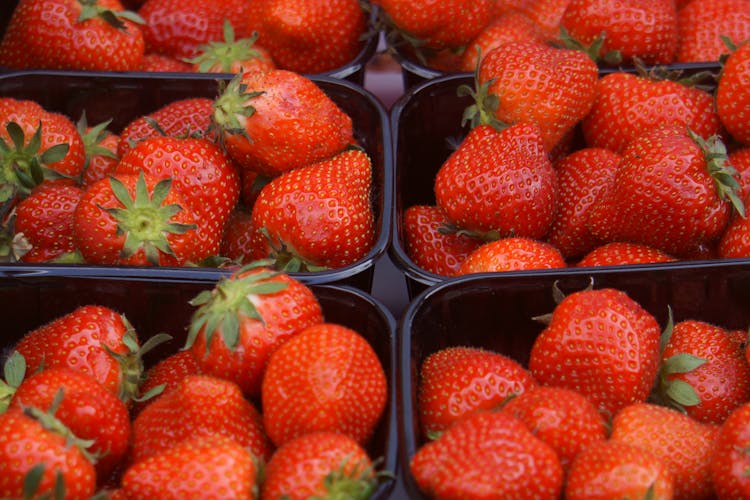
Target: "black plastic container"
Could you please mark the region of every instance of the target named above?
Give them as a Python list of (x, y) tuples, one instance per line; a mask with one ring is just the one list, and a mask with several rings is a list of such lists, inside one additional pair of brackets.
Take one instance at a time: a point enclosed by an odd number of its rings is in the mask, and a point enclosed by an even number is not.
[[(71, 269), (61, 270), (45, 268), (20, 269), (14, 266), (1, 266), (0, 271), (0, 314), (4, 319), (2, 338), (3, 353), (7, 355), (12, 346), (27, 332), (82, 305), (97, 304), (110, 307), (125, 315), (131, 322), (141, 341), (161, 332), (168, 333), (174, 339), (144, 357), (147, 367), (184, 346), (187, 325), (195, 308), (187, 303), (201, 291), (213, 288), (215, 281), (183, 276), (166, 279), (145, 276), (95, 277)], [(375, 350), (387, 374), (389, 399), (382, 418), (367, 449), (372, 458), (383, 457), (383, 468), (394, 473), (397, 467), (396, 396), (396, 378), (395, 321), (392, 315), (377, 301), (360, 290), (345, 286), (316, 285), (311, 287), (322, 307), (325, 321), (344, 325), (355, 330), (367, 339)], [(387, 498), (395, 481), (387, 481), (380, 486), (373, 498)]]
[[(110, 129), (117, 133), (132, 120), (143, 114), (149, 113), (175, 100), (191, 97), (217, 97), (219, 82), (227, 80), (213, 75), (200, 74), (180, 75), (161, 73), (133, 75), (129, 73), (45, 71), (32, 71), (0, 75), (0, 96), (35, 100), (46, 109), (61, 112), (77, 121), (85, 109), (88, 122), (93, 124), (112, 119)], [(373, 161), (373, 186), (372, 199), (376, 225), (376, 242), (366, 256), (353, 264), (342, 268), (312, 273), (297, 273), (293, 276), (311, 284), (347, 284), (371, 292), (375, 261), (386, 252), (390, 239), (391, 210), (393, 189), (391, 140), (387, 114), (375, 96), (359, 86), (348, 81), (322, 76), (311, 76), (312, 80), (353, 119), (355, 137)], [(152, 268), (139, 271), (133, 267), (114, 269), (103, 266), (91, 266), (95, 273), (103, 275), (120, 275), (135, 272), (155, 277), (203, 276), (214, 279), (227, 272), (216, 269)]]
[(408, 468), (410, 459), (422, 444), (416, 409), (416, 396), (419, 367), (428, 355), (449, 346), (473, 346), (487, 348), (509, 356), (526, 366), (533, 342), (545, 326), (531, 318), (553, 311), (555, 304), (551, 290), (555, 282), (565, 294), (583, 289), (593, 280), (594, 289), (615, 288), (623, 291), (656, 317), (663, 329), (671, 305), (675, 321), (695, 319), (734, 329), (747, 329), (750, 324), (750, 264), (724, 261), (696, 265), (683, 265), (670, 268), (650, 269), (644, 267), (597, 273), (578, 272), (564, 276), (548, 274), (499, 276), (480, 274), (448, 280), (423, 292), (409, 306), (398, 326), (399, 352), (399, 371), (401, 397), (398, 410), (401, 453), (399, 478), (406, 495), (414, 499), (423, 498)]

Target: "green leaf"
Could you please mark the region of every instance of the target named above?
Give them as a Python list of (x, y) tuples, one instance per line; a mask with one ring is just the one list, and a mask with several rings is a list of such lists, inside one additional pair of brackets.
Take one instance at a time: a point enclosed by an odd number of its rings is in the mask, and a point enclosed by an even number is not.
[(682, 406), (694, 406), (700, 404), (701, 400), (694, 388), (689, 384), (681, 380), (672, 380), (667, 383), (665, 394), (673, 401)]
[(705, 364), (707, 360), (688, 353), (681, 353), (671, 356), (663, 362), (663, 369), (666, 375), (667, 374), (688, 373)]
[(24, 356), (19, 351), (13, 351), (13, 352), (4, 364), (4, 378), (8, 385), (13, 388), (18, 388), (23, 381), (25, 377), (27, 366)]

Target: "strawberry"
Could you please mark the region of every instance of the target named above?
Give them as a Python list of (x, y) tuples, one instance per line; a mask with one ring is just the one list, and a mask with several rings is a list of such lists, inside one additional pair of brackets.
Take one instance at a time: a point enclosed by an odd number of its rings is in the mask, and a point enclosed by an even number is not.
[(252, 34), (248, 26), (251, 2), (247, 0), (226, 0), (219, 2), (211, 0), (194, 0), (188, 3), (180, 0), (147, 0), (138, 8), (138, 13), (145, 22), (143, 31), (147, 52), (165, 55), (178, 59), (194, 57), (198, 54), (199, 47), (213, 41), (222, 40), (224, 21), (227, 20), (232, 25), (238, 38), (246, 38)]
[(417, 396), (418, 417), (422, 435), (428, 437), (444, 431), (459, 420), (470, 414), (499, 407), (506, 399), (526, 393), (536, 387), (536, 382), (528, 371), (515, 360), (500, 353), (481, 348), (464, 346), (456, 346), (441, 349), (428, 355), (421, 364)]
[(223, 41), (212, 41), (207, 44), (198, 47), (198, 55), (187, 60), (192, 66), (190, 70), (205, 73), (235, 73), (259, 71), (268, 71), (277, 67), (269, 52), (263, 47), (255, 43), (257, 39), (257, 32), (248, 38), (236, 39), (233, 27), (226, 19), (223, 26)]
[(338, 433), (321, 431), (305, 434), (286, 443), (276, 450), (265, 467), (261, 493), (261, 498), (287, 498), (291, 500), (301, 500), (318, 497), (323, 498), (332, 498), (337, 497), (363, 500), (370, 498), (377, 484), (377, 475), (374, 471), (374, 466), (366, 451), (354, 440), (348, 436)]
[(612, 420), (610, 440), (631, 444), (659, 458), (669, 469), (674, 481), (675, 498), (690, 499), (710, 498), (712, 493), (710, 470), (711, 455), (716, 434), (717, 427), (700, 423), (684, 414), (666, 407), (648, 403), (636, 403), (623, 408)]
[(600, 500), (618, 498), (639, 498), (672, 499), (674, 491), (674, 479), (665, 463), (657, 457), (636, 446), (616, 441), (603, 441), (591, 445), (576, 456), (568, 473), (564, 494), (565, 500)]
[(537, 42), (520, 41), (506, 43), (494, 49), (485, 55), (478, 69), (478, 85), (486, 85), (488, 95), (495, 95), (499, 101), (496, 108), (489, 111), (502, 123), (534, 122), (539, 126), (546, 151), (551, 151), (561, 140), (590, 111), (596, 96), (596, 85), (598, 78), (598, 68), (595, 62), (583, 51), (546, 46)]
[[(0, 498), (41, 498), (46, 494), (52, 497), (56, 491), (64, 491), (64, 498), (74, 500), (87, 500), (94, 494), (96, 479), (94, 467), (82, 449), (83, 443), (68, 431), (51, 415), (44, 415), (40, 409), (29, 408), (24, 410), (14, 409), (0, 416)], [(50, 429), (57, 426), (59, 433)]]
[(720, 74), (716, 90), (716, 109), (721, 122), (734, 139), (745, 145), (750, 146), (750, 126), (748, 125), (747, 114), (750, 107), (750, 91), (747, 84), (750, 73), (750, 42), (746, 42), (733, 51), (726, 60)]
[(261, 381), (270, 355), (281, 345), (304, 328), (321, 323), (323, 319), (321, 306), (310, 288), (286, 274), (273, 272), (254, 263), (244, 267), (218, 282), (213, 288), (196, 296), (190, 303), (197, 308), (191, 319), (185, 348), (191, 351), (203, 372), (228, 379), (238, 384), (248, 397), (260, 396)]
[(155, 53), (145, 53), (142, 61), (140, 71), (149, 72), (192, 72), (193, 69), (191, 64), (179, 59), (164, 55)]
[(564, 258), (557, 248), (550, 244), (542, 241), (520, 237), (509, 237), (483, 244), (466, 257), (459, 269), (458, 275), (486, 272), (500, 272), (522, 270), (563, 268), (567, 266)]
[(133, 12), (125, 10), (119, 0), (20, 0), (13, 12), (0, 45), (0, 64), (12, 68), (34, 68), (72, 70), (134, 71), (139, 70), (145, 49), (144, 38), (140, 26), (144, 21)]
[(321, 161), (341, 152), (350, 144), (355, 143), (351, 118), (309, 78), (292, 71), (278, 69), (272, 71), (240, 74), (231, 80), (219, 97), (214, 100), (214, 119), (229, 154), (240, 166), (273, 178), (284, 171)]
[(640, 264), (672, 262), (677, 259), (658, 249), (649, 246), (625, 242), (613, 242), (604, 244), (595, 248), (579, 260), (575, 267), (608, 266), (631, 265)]
[(235, 165), (218, 145), (203, 137), (193, 137), (181, 138), (161, 136), (143, 139), (122, 157), (115, 170), (115, 175), (146, 173), (160, 180), (171, 179), (173, 188), (180, 196), (185, 204), (185, 208), (195, 215), (195, 222), (198, 227), (194, 237), (199, 240), (198, 247), (200, 253), (195, 257), (199, 260), (218, 253), (221, 239), (227, 219), (239, 200), (240, 188), (240, 177)]
[(459, 228), (478, 233), (496, 232), (499, 237), (512, 235), (538, 238), (546, 234), (553, 220), (556, 200), (556, 182), (552, 165), (545, 151), (539, 126), (526, 122), (510, 126), (499, 132), (490, 125), (479, 124), (468, 133), (459, 146), (442, 164), (435, 178), (434, 191), (437, 205), (443, 210), (449, 220)]
[(737, 172), (742, 194), (741, 196), (743, 199), (750, 195), (750, 147), (742, 147), (729, 153), (728, 158), (729, 163)]
[(674, 76), (651, 71), (651, 73), (636, 73), (614, 72), (599, 78), (597, 86), (597, 96), (589, 113), (582, 119), (581, 126), (586, 143), (590, 147), (606, 148), (622, 154), (627, 144), (646, 131), (662, 125), (675, 124), (685, 125), (698, 135), (705, 138), (718, 134), (720, 128), (719, 117), (714, 109), (713, 98), (709, 93), (697, 87), (673, 80)]
[(726, 37), (737, 44), (750, 39), (750, 5), (747, 0), (705, 0), (701, 2), (691, 2), (678, 12), (677, 23), (679, 38), (679, 43), (676, 55), (676, 62), (688, 63), (693, 62), (719, 62), (722, 56), (730, 51), (721, 38)]
[(179, 351), (161, 359), (154, 365), (147, 369), (139, 386), (138, 397), (134, 403), (133, 410), (136, 415), (144, 407), (157, 399), (162, 395), (178, 386), (182, 379), (189, 375), (198, 375), (202, 374), (198, 363), (191, 351)]
[(219, 435), (206, 435), (187, 439), (128, 468), (122, 478), (122, 490), (126, 498), (134, 500), (199, 498), (235, 500), (257, 498), (257, 478), (259, 465), (256, 458), (249, 450), (230, 438)]
[(281, 68), (299, 73), (313, 74), (330, 71), (354, 61), (357, 57), (367, 36), (367, 20), (363, 8), (358, 0), (251, 0), (249, 18), (251, 28), (258, 33), (260, 44), (267, 49), (275, 62)]
[(745, 498), (750, 496), (750, 477), (746, 472), (750, 466), (750, 455), (747, 450), (750, 445), (748, 434), (750, 427), (750, 403), (745, 403), (731, 413), (720, 427), (716, 437), (710, 468), (711, 472), (711, 478), (717, 498)]
[(82, 189), (76, 186), (61, 182), (47, 181), (34, 188), (29, 195), (17, 204), (15, 214), (15, 232), (23, 234), (31, 246), (30, 251), (24, 254), (21, 260), (25, 262), (47, 262), (75, 251), (76, 247), (73, 237), (74, 213), (83, 193)]
[(434, 205), (414, 205), (404, 210), (402, 223), (403, 227), (406, 253), (417, 266), (425, 270), (441, 276), (456, 276), (462, 262), (470, 253), (481, 245), (483, 241), (463, 233), (452, 227), (447, 218), (440, 208)]
[(600, 193), (589, 214), (589, 227), (592, 233), (604, 241), (627, 241), (651, 246), (679, 258), (689, 254), (702, 245), (709, 245), (720, 237), (729, 221), (732, 208), (744, 214), (744, 206), (738, 195), (739, 187), (735, 171), (726, 162), (726, 151), (720, 139), (714, 135), (706, 141), (683, 126), (666, 125), (645, 132), (626, 147), (613, 183)]
[(535, 340), (530, 353), (529, 368), (532, 374), (539, 383), (578, 391), (590, 399), (600, 410), (612, 415), (627, 404), (646, 400), (656, 378), (659, 362), (660, 328), (654, 317), (623, 292), (612, 288), (597, 290), (586, 290), (573, 293), (565, 297), (554, 309), (548, 325)]
[[(729, 223), (720, 238), (718, 245), (718, 258), (739, 258), (750, 257), (750, 219), (740, 216), (734, 213)], [(750, 193), (744, 199), (746, 203), (750, 201)]]
[(252, 239), (253, 257), (259, 259), (270, 257), (275, 260), (277, 268), (293, 271), (326, 268), (336, 269), (352, 264), (361, 259), (369, 252), (375, 242), (375, 217), (371, 202), (372, 180), (372, 166), (369, 156), (361, 149), (351, 149), (341, 153), (328, 160), (288, 171), (273, 179), (264, 186), (253, 206), (251, 219), (254, 230)]
[(700, 422), (721, 424), (733, 410), (750, 399), (750, 366), (745, 359), (744, 344), (734, 341), (732, 335), (744, 339), (744, 332), (731, 333), (726, 328), (696, 320), (683, 320), (673, 325), (670, 323), (664, 334), (659, 392), (666, 402), (675, 406)]
[(89, 126), (84, 112), (76, 125), (83, 141), (85, 154), (85, 158), (83, 170), (80, 176), (80, 184), (85, 187), (89, 186), (98, 180), (107, 177), (114, 169), (119, 160), (118, 149), (120, 140), (120, 136), (111, 132), (107, 129), (109, 121), (103, 122), (93, 126)]
[(197, 216), (176, 189), (171, 189), (171, 179), (160, 180), (142, 172), (138, 174), (123, 174), (100, 180), (86, 190), (75, 210), (73, 232), (74, 241), (86, 262), (97, 264), (149, 266), (182, 266), (196, 259), (200, 254), (199, 240), (196, 236)]
[(558, 185), (558, 199), (555, 218), (546, 239), (566, 257), (578, 257), (592, 250), (602, 242), (592, 235), (587, 225), (589, 212), (598, 194), (609, 184), (614, 181), (615, 173), (621, 160), (621, 156), (605, 148), (583, 148), (565, 156), (554, 163)]
[(519, 420), (503, 412), (491, 412), (483, 411), (467, 417), (457, 422), (437, 438), (421, 447), (410, 459), (409, 468), (420, 489), (432, 498), (558, 498), (562, 491), (563, 471), (556, 453), (551, 447), (538, 438)]
[(638, 59), (649, 65), (671, 63), (674, 59), (678, 42), (677, 15), (674, 0), (624, 0), (620, 1), (608, 0), (571, 0), (562, 16), (561, 25), (573, 39), (586, 46), (592, 45), (599, 37), (604, 38), (599, 54), (601, 56), (614, 51), (618, 52), (622, 61), (628, 63)]
[(134, 418), (132, 425), (132, 444), (131, 463), (136, 464), (161, 453), (187, 440), (201, 436), (219, 435), (231, 439), (252, 452), (257, 459), (265, 460), (270, 457), (271, 446), (264, 431), (261, 415), (252, 403), (243, 396), (239, 386), (230, 381), (207, 375), (187, 375), (174, 388), (149, 404)]
[(232, 211), (226, 224), (220, 247), (220, 255), (240, 264), (247, 264), (252, 260), (250, 256), (253, 252), (252, 240), (253, 230), (252, 217), (251, 213), (242, 207), (238, 207)]
[(561, 26), (562, 18), (571, 0), (531, 0), (522, 10), (539, 28), (545, 38), (551, 41), (559, 41), (561, 32)]
[(502, 409), (523, 422), (534, 435), (552, 447), (557, 453), (563, 468), (566, 472), (572, 461), (578, 453), (593, 443), (606, 440), (608, 430), (603, 417), (591, 401), (578, 392), (558, 387), (537, 386), (528, 391), (509, 399)]
[(278, 447), (303, 434), (315, 431), (328, 431), (341, 432), (363, 445), (369, 441), (384, 411), (387, 399), (387, 383), (385, 371), (374, 349), (362, 335), (352, 329), (333, 323), (319, 323), (298, 332), (271, 354), (262, 380), (261, 395), (264, 426), (272, 442)]

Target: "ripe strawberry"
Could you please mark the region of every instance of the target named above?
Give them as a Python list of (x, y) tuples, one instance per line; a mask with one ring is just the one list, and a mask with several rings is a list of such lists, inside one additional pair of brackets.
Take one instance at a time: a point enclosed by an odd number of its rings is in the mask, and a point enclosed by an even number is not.
[(269, 51), (276, 64), (283, 69), (306, 74), (321, 73), (335, 69), (354, 61), (362, 48), (364, 39), (367, 35), (367, 19), (359, 0), (251, 0), (249, 16), (250, 27), (259, 34), (259, 43)]
[(508, 400), (502, 410), (522, 421), (534, 435), (552, 447), (557, 453), (563, 468), (566, 472), (572, 461), (578, 453), (593, 443), (606, 440), (607, 434), (607, 426), (603, 417), (591, 401), (578, 392), (558, 387), (537, 386), (530, 390)]
[[(728, 225), (721, 236), (718, 245), (718, 258), (739, 258), (750, 257), (750, 219), (743, 217), (738, 214), (733, 214)], [(746, 203), (750, 201), (750, 194), (744, 198)]]
[(593, 401), (599, 409), (611, 415), (630, 403), (647, 400), (658, 371), (659, 357), (660, 328), (654, 317), (622, 291), (609, 288), (598, 290), (586, 290), (573, 293), (564, 298), (554, 309), (549, 324), (537, 337), (530, 352), (529, 369), (539, 383), (578, 391)]
[(73, 237), (74, 213), (83, 193), (82, 189), (74, 185), (61, 182), (47, 181), (34, 188), (29, 195), (18, 203), (15, 210), (15, 230), (17, 234), (22, 233), (31, 246), (30, 250), (21, 257), (22, 262), (47, 262), (75, 251), (76, 247)]
[(735, 172), (726, 162), (726, 151), (720, 139), (714, 136), (706, 140), (679, 125), (667, 125), (643, 133), (626, 147), (614, 183), (600, 193), (589, 214), (589, 227), (593, 234), (605, 241), (627, 241), (651, 246), (679, 258), (690, 254), (698, 247), (711, 244), (719, 238), (727, 225), (733, 208), (744, 214), (744, 206), (738, 195), (739, 187)]
[(226, 19), (223, 28), (223, 41), (212, 41), (207, 44), (198, 47), (198, 55), (187, 60), (192, 66), (190, 70), (205, 73), (235, 73), (259, 71), (266, 71), (277, 68), (268, 50), (256, 43), (257, 37), (257, 32), (248, 38), (242, 38), (236, 39), (233, 27)]
[(734, 139), (745, 145), (750, 146), (750, 125), (748, 125), (747, 115), (750, 108), (750, 92), (747, 82), (750, 77), (750, 42), (745, 42), (730, 54), (723, 66), (716, 89), (716, 109), (721, 122)]
[(688, 499), (710, 498), (712, 493), (710, 473), (710, 461), (717, 427), (700, 423), (684, 414), (666, 407), (648, 403), (635, 403), (624, 408), (614, 416), (611, 426), (610, 440), (634, 445), (659, 458), (669, 469), (674, 481), (675, 498)]
[(385, 371), (375, 351), (365, 338), (355, 331), (341, 325), (330, 323), (321, 323), (304, 329), (293, 336), (270, 355), (262, 383), (261, 394), (264, 426), (272, 442), (278, 447), (303, 434), (314, 431), (332, 431), (346, 434), (362, 445), (369, 441), (383, 413), (387, 398), (387, 384)]
[(538, 438), (519, 420), (503, 412), (484, 412), (468, 416), (449, 428), (435, 440), (424, 445), (411, 457), (409, 468), (422, 492), (434, 498), (558, 498), (562, 491), (563, 471), (556, 453), (551, 447)]
[(522, 270), (563, 268), (567, 266), (564, 258), (557, 248), (550, 244), (539, 240), (521, 237), (509, 237), (483, 244), (466, 257), (459, 269), (458, 275), (486, 272), (500, 272)]
[(692, 62), (719, 62), (723, 54), (727, 54), (729, 50), (721, 38), (725, 36), (737, 44), (750, 39), (750, 5), (747, 0), (704, 0), (700, 2), (691, 2), (678, 12), (677, 23), (679, 38), (679, 43), (675, 62), (687, 63)]
[(119, 160), (118, 149), (120, 140), (120, 136), (111, 132), (107, 128), (109, 121), (89, 127), (84, 113), (79, 120), (76, 125), (84, 145), (85, 157), (84, 166), (80, 178), (80, 184), (84, 187), (89, 186), (98, 180), (106, 177), (113, 172)]
[(600, 147), (622, 153), (627, 144), (645, 132), (658, 126), (672, 124), (685, 125), (698, 135), (705, 138), (718, 134), (720, 127), (719, 118), (714, 108), (712, 96), (704, 90), (669, 79), (674, 77), (667, 75), (657, 75), (653, 70), (649, 75), (618, 72), (608, 74), (600, 78), (597, 85), (597, 97), (589, 113), (583, 118), (581, 125), (586, 143), (591, 147)]
[(584, 256), (575, 266), (580, 267), (603, 266), (633, 265), (638, 264), (673, 262), (675, 258), (658, 249), (644, 245), (634, 243), (622, 242), (613, 242), (598, 246)]
[(526, 122), (511, 126), (499, 132), (490, 125), (481, 124), (472, 129), (457, 148), (441, 166), (435, 178), (434, 189), (437, 204), (444, 212), (449, 220), (460, 229), (481, 233), (494, 231), (501, 237), (512, 235), (539, 238), (546, 234), (553, 220), (556, 200), (556, 185), (553, 167), (546, 154), (540, 129), (534, 124)]
[(238, 384), (249, 398), (260, 395), (261, 381), (270, 354), (290, 338), (306, 327), (323, 322), (322, 308), (310, 288), (286, 274), (274, 272), (251, 264), (235, 272), (228, 277), (219, 281), (212, 290), (201, 293), (192, 300), (191, 304), (197, 307), (191, 320), (185, 348), (191, 350), (203, 372), (228, 379)]
[(154, 457), (172, 447), (189, 439), (203, 436), (220, 435), (235, 441), (252, 452), (257, 459), (266, 460), (270, 457), (271, 446), (264, 431), (261, 415), (252, 403), (243, 396), (239, 387), (231, 381), (207, 375), (188, 375), (181, 380), (174, 389), (166, 393), (146, 406), (134, 419), (132, 425), (132, 444), (131, 463), (136, 464), (150, 457)]
[(562, 18), (570, 0), (532, 0), (523, 8), (523, 12), (537, 25), (546, 39), (553, 41), (559, 40), (560, 36)]
[(287, 498), (291, 500), (302, 500), (315, 497), (326, 498), (338, 497), (364, 500), (370, 498), (377, 484), (377, 476), (374, 471), (374, 466), (366, 451), (353, 439), (343, 434), (331, 432), (311, 432), (289, 441), (275, 451), (265, 468), (261, 492), (261, 498)]
[(115, 170), (116, 175), (145, 173), (161, 180), (172, 179), (172, 187), (180, 196), (185, 204), (185, 208), (194, 214), (197, 230), (192, 238), (197, 238), (199, 252), (195, 257), (198, 261), (210, 256), (218, 254), (221, 240), (227, 219), (239, 200), (240, 188), (240, 177), (235, 165), (218, 145), (203, 137), (195, 137), (179, 138), (162, 136), (143, 139), (122, 157)]
[(142, 61), (140, 71), (149, 72), (192, 72), (193, 70), (191, 64), (170, 56), (154, 53), (145, 53)]
[(338, 154), (330, 159), (283, 173), (264, 186), (252, 208), (252, 223), (254, 230), (252, 241), (253, 257), (259, 259), (270, 257), (274, 259), (277, 268), (293, 270), (317, 270), (322, 267), (336, 269), (352, 264), (361, 259), (371, 250), (375, 240), (375, 217), (371, 202), (372, 180), (372, 161), (362, 149), (351, 149)]
[(232, 439), (219, 435), (206, 435), (188, 439), (127, 468), (122, 480), (122, 489), (127, 499), (138, 500), (156, 499), (173, 500), (188, 498), (218, 499), (235, 500), (257, 498), (258, 464), (256, 457), (247, 449)]
[(404, 210), (402, 223), (403, 227), (406, 253), (417, 266), (429, 272), (446, 277), (457, 275), (460, 265), (469, 254), (483, 243), (482, 239), (474, 238), (461, 232), (452, 226), (440, 208), (434, 205), (414, 205)]
[(154, 365), (147, 369), (139, 386), (138, 399), (134, 402), (133, 411), (137, 414), (144, 407), (179, 385), (183, 378), (189, 375), (198, 375), (202, 374), (199, 364), (191, 351), (179, 351), (162, 359)]
[(600, 500), (616, 498), (637, 498), (672, 499), (674, 491), (674, 480), (667, 465), (660, 459), (636, 446), (616, 441), (603, 441), (591, 445), (576, 456), (569, 471), (563, 496), (568, 500)]
[(684, 320), (667, 327), (662, 354), (659, 393), (664, 399), (700, 422), (721, 424), (733, 410), (750, 399), (750, 366), (745, 359), (744, 345), (732, 339), (732, 335), (744, 338), (744, 332), (731, 333), (723, 327), (696, 320)]
[(242, 207), (238, 207), (232, 211), (226, 224), (220, 247), (220, 255), (240, 264), (246, 264), (252, 261), (251, 256), (253, 252), (252, 240), (253, 228), (251, 213)]
[(23, 410), (15, 409), (0, 415), (0, 494), (1, 498), (41, 498), (45, 493), (51, 496), (62, 487), (65, 492), (65, 498), (73, 500), (87, 500), (94, 494), (96, 483), (94, 467), (82, 450), (80, 441), (70, 434), (64, 435), (48, 429), (53, 426), (63, 426), (51, 416), (41, 417), (41, 421), (31, 415), (40, 415), (41, 410)]
[(621, 1), (605, 0), (571, 0), (562, 16), (561, 24), (571, 37), (585, 46), (591, 46), (599, 36), (604, 38), (599, 55), (603, 56), (609, 52), (616, 51), (621, 55), (621, 60), (627, 63), (639, 59), (646, 64), (667, 64), (673, 62), (678, 42), (677, 15), (674, 0), (625, 0)]
[(501, 123), (535, 122), (539, 127), (546, 151), (551, 151), (561, 140), (590, 111), (596, 96), (596, 85), (598, 78), (598, 68), (595, 62), (583, 51), (546, 46), (537, 42), (509, 42), (494, 49), (485, 55), (479, 67), (478, 84), (487, 86), (488, 95), (496, 95), (499, 102), (491, 111)]
[(218, 2), (211, 0), (194, 0), (188, 3), (180, 0), (146, 0), (137, 11), (145, 22), (143, 32), (146, 45), (146, 52), (160, 54), (179, 59), (197, 56), (199, 46), (222, 39), (224, 21), (227, 20), (233, 27), (238, 38), (246, 38), (252, 34), (248, 26), (251, 2), (247, 0), (225, 0)]
[(75, 211), (73, 231), (74, 241), (86, 262), (97, 264), (150, 266), (183, 266), (190, 262), (195, 262), (201, 251), (196, 233), (197, 216), (177, 190), (171, 188), (171, 179), (160, 180), (151, 175), (123, 174), (100, 180), (85, 191)]
[(729, 153), (728, 158), (729, 163), (737, 172), (741, 190), (741, 196), (743, 200), (750, 194), (750, 147), (742, 147)]
[(418, 417), (422, 435), (427, 438), (434, 434), (443, 432), (456, 422), (469, 414), (500, 407), (508, 398), (526, 393), (537, 385), (529, 371), (513, 359), (500, 353), (474, 347), (462, 346), (455, 346), (441, 349), (427, 356), (420, 367), (417, 401)]
[(349, 145), (355, 143), (351, 118), (309, 78), (295, 72), (279, 69), (260, 73), (244, 73), (235, 77), (214, 102), (214, 119), (230, 156), (241, 166), (273, 178), (284, 171), (321, 161), (341, 152)]
[(0, 65), (15, 68), (117, 71), (138, 71), (144, 52), (144, 38), (140, 26), (143, 21), (133, 12), (125, 10), (119, 0), (20, 0), (13, 12), (0, 45)]
[(731, 413), (720, 427), (716, 437), (711, 464), (711, 478), (717, 498), (747, 498), (750, 494), (750, 477), (746, 472), (750, 466), (750, 455), (747, 450), (750, 445), (748, 434), (750, 427), (750, 403), (745, 403)]

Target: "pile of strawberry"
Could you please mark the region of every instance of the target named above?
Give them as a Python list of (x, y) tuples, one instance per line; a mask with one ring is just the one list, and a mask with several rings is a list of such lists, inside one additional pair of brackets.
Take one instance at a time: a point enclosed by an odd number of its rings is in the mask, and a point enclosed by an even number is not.
[(639, 66), (633, 71), (602, 72), (584, 51), (515, 40), (488, 51), (475, 68), (474, 86), (461, 85), (457, 94), (475, 100), (464, 112), (462, 125), (470, 129), (438, 169), (434, 181), (434, 203), (405, 207), (401, 221), (406, 252), (418, 267), (444, 277), (479, 272), (665, 262), (688, 259), (750, 257), (750, 225), (746, 216), (750, 159), (750, 40), (732, 48), (718, 73), (679, 74), (664, 66)]
[(276, 67), (306, 74), (328, 72), (350, 63), (356, 59), (368, 40), (368, 7), (357, 0), (309, 0), (290, 2), (283, 0), (194, 0), (189, 2), (169, 0), (19, 0), (0, 44), (0, 66), (17, 69), (49, 69), (115, 71), (171, 71), (236, 72), (239, 68)]
[(649, 64), (699, 62), (717, 62), (726, 51), (722, 36), (728, 37), (736, 43), (750, 38), (750, 11), (747, 0), (497, 0), (451, 0), (439, 2), (424, 0), (378, 0), (373, 3), (381, 7), (379, 24), (388, 36), (389, 45), (403, 56), (424, 66), (441, 72), (472, 72), (476, 65), (477, 57), (507, 42), (523, 41), (538, 44), (553, 44), (584, 48), (603, 66), (630, 64), (637, 58)]
[(123, 315), (108, 307), (87, 303), (25, 334), (13, 347), (5, 364), (5, 382), (0, 380), (0, 495), (4, 498), (38, 498), (45, 494), (55, 498), (88, 499), (98, 491), (105, 498), (151, 499), (184, 498), (242, 499), (253, 498), (307, 498), (313, 495), (341, 498), (368, 498), (387, 473), (376, 470), (378, 463), (367, 451), (387, 403), (387, 376), (379, 357), (366, 338), (353, 329), (326, 320), (322, 306), (310, 288), (286, 274), (274, 271), (257, 262), (240, 269), (190, 300), (194, 314), (185, 319), (188, 335), (181, 350), (172, 349), (157, 363), (144, 370), (143, 354), (173, 339), (165, 333), (142, 339)]
[(662, 333), (654, 315), (617, 288), (589, 288), (560, 297), (552, 312), (536, 319), (545, 324), (532, 344), (527, 364), (483, 346), (453, 345), (428, 352), (419, 362), (414, 416), (419, 434), (408, 467), (419, 488), (431, 498), (559, 498), (572, 499), (613, 498), (746, 498), (750, 494), (749, 457), (750, 395), (750, 352), (746, 332), (688, 318), (673, 321), (671, 310)]
[(66, 115), (44, 109), (34, 101), (8, 97), (0, 98), (0, 197), (4, 205), (4, 256), (24, 262), (75, 262), (102, 265), (175, 266), (237, 264), (271, 256), (280, 267), (294, 271), (339, 268), (361, 260), (374, 245), (375, 233), (371, 195), (373, 174), (370, 157), (358, 145), (351, 117), (311, 79), (293, 71), (275, 69), (242, 73), (226, 83), (215, 98), (201, 97), (178, 99), (125, 125), (119, 132), (107, 130), (108, 122), (88, 126), (84, 113), (77, 125)]

